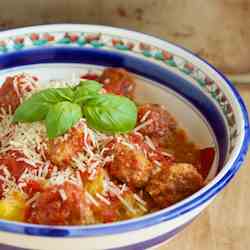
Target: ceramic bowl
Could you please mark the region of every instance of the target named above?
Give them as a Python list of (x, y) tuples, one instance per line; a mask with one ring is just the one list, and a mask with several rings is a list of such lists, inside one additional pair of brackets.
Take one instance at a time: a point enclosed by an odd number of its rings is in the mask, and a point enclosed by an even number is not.
[(71, 79), (89, 71), (99, 71), (107, 66), (127, 68), (135, 77), (137, 82), (136, 94), (138, 102), (152, 102), (166, 105), (169, 111), (174, 115), (181, 126), (185, 128), (192, 140), (202, 147), (212, 146), (216, 147), (216, 157), (207, 180), (208, 184), (198, 192), (173, 206), (137, 219), (102, 225), (80, 226), (46, 226), (12, 222), (0, 220), (0, 237), (1, 249), (10, 249), (5, 245), (29, 249), (53, 250), (86, 249), (146, 249), (157, 245), (170, 239), (192, 222), (195, 218), (213, 199), (222, 190), (235, 174), (242, 163), (247, 151), (249, 138), (249, 127), (247, 111), (241, 98), (236, 90), (225, 77), (209, 64), (187, 51), (170, 43), (151, 36), (131, 31), (109, 27), (86, 25), (62, 25), (37, 26), (0, 32), (0, 82), (2, 83), (5, 77), (20, 72), (29, 72), (39, 77), (40, 81), (45, 83), (51, 80), (64, 79)]

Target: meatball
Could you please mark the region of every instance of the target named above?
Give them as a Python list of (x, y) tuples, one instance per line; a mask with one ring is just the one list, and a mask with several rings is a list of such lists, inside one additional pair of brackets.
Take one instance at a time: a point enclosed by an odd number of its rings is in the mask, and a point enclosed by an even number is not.
[(134, 93), (135, 86), (135, 82), (131, 75), (125, 70), (120, 68), (108, 68), (104, 70), (99, 79), (100, 82), (104, 84), (104, 88), (105, 88), (107, 92), (113, 93), (119, 95), (126, 96), (130, 98), (132, 98)]
[(11, 108), (11, 112), (13, 113), (20, 104), (23, 97), (24, 97), (25, 93), (29, 92), (36, 87), (36, 78), (31, 77), (24, 75), (19, 75), (17, 76), (11, 77), (7, 77), (0, 89), (0, 107), (9, 112), (9, 108)]
[(194, 166), (190, 164), (182, 163), (177, 163), (179, 164), (174, 164), (169, 167), (163, 169), (159, 172), (154, 175), (146, 186), (146, 190), (158, 206), (163, 208), (173, 204), (189, 196), (200, 189), (203, 185), (203, 179)]
[(177, 125), (175, 119), (168, 112), (168, 111), (161, 106), (157, 104), (147, 104), (139, 106), (138, 111), (138, 125), (143, 124), (141, 123), (146, 123), (146, 126), (144, 126), (138, 131), (145, 135), (154, 136), (165, 136), (169, 134), (175, 129)]
[(90, 208), (84, 196), (84, 192), (76, 185), (66, 182), (62, 185), (57, 185), (49, 187), (42, 192), (38, 197), (34, 203), (30, 206), (26, 216), (26, 221), (30, 223), (50, 225), (72, 225), (87, 224), (90, 217), (92, 216)]
[(109, 168), (110, 175), (116, 178), (122, 182), (127, 183), (130, 187), (135, 188), (141, 188), (146, 184), (150, 177), (153, 167), (149, 160), (145, 157), (143, 153), (136, 149), (132, 149), (125, 145), (120, 143), (115, 145), (114, 154), (114, 159)]
[(47, 158), (54, 164), (61, 168), (65, 168), (71, 164), (73, 158), (79, 153), (83, 151), (84, 143), (84, 134), (82, 129), (77, 127), (74, 127), (70, 129), (68, 133), (63, 136), (59, 137), (56, 138), (48, 141), (48, 145), (46, 153)]

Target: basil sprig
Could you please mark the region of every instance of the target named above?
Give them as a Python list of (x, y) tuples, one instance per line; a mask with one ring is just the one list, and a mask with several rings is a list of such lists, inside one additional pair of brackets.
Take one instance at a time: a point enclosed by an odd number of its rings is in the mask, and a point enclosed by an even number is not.
[(15, 112), (13, 122), (32, 122), (44, 120), (47, 130), (48, 137), (51, 139), (56, 137), (65, 133), (79, 121), (81, 117), (85, 117), (89, 126), (102, 132), (115, 133), (123, 133), (131, 131), (135, 126), (137, 118), (137, 108), (134, 102), (125, 97), (111, 94), (99, 94), (102, 87), (100, 83), (91, 80), (87, 80), (72, 88), (52, 88), (41, 91), (33, 95), (19, 106)]

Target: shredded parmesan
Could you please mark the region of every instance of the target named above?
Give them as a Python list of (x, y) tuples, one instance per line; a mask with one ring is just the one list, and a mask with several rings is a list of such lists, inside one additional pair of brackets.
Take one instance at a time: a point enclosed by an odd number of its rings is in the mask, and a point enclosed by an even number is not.
[(145, 136), (145, 141), (148, 146), (153, 150), (156, 150), (155, 146), (151, 139), (147, 136)]
[(145, 212), (149, 211), (147, 209), (147, 208), (140, 203), (136, 204), (140, 207), (140, 209), (144, 211)]
[(18, 77), (14, 77), (13, 84), (14, 89), (18, 97), (20, 98), (21, 96), (18, 86), (19, 82), (18, 84)]
[(120, 201), (131, 213), (136, 214), (136, 212), (134, 208), (130, 206), (130, 204), (124, 199), (120, 193), (120, 191), (118, 187), (116, 186), (111, 182), (110, 181), (109, 190), (109, 191), (115, 195)]
[(151, 112), (149, 109), (143, 116), (140, 121), (142, 123), (147, 120), (147, 119)]
[(5, 165), (0, 165), (0, 170), (2, 170), (1, 175), (0, 173), (0, 178), (3, 183), (2, 182), (2, 186), (3, 194), (2, 192), (3, 197), (7, 197), (14, 192), (19, 192), (23, 193), (22, 189), (17, 185), (15, 179), (11, 174), (8, 169)]
[(16, 75), (15, 74), (13, 81), (13, 86), (16, 93), (21, 103), (36, 91), (38, 88), (37, 80), (34, 79), (31, 75), (24, 73)]
[(156, 160), (152, 161), (158, 166), (161, 166), (162, 165), (161, 162), (160, 162)]
[(67, 196), (64, 190), (63, 189), (59, 189), (58, 191), (62, 200), (62, 201), (66, 201), (67, 200)]
[(98, 207), (99, 205), (99, 204), (89, 192), (85, 191), (85, 193), (86, 197), (89, 202), (90, 203), (91, 203)]
[(76, 176), (78, 183), (80, 187), (83, 185), (81, 175), (80, 177), (80, 172), (78, 171), (76, 171)]
[(64, 170), (58, 171), (56, 167), (53, 171), (52, 170), (51, 176), (48, 180), (49, 183), (53, 185), (61, 185), (66, 182), (69, 182), (75, 185), (79, 186), (79, 181), (76, 176), (74, 172), (71, 168), (67, 168)]
[(145, 206), (146, 204), (146, 202), (140, 198), (137, 194), (135, 194), (133, 195), (136, 200), (140, 203)]
[(161, 151), (161, 154), (168, 157), (173, 157), (173, 155), (171, 155), (171, 154), (164, 151)]
[(73, 160), (72, 166), (76, 168), (78, 170), (82, 172), (86, 172), (85, 171), (87, 167), (84, 161), (85, 161), (86, 158), (84, 154), (80, 154), (80, 153), (76, 156), (78, 157), (74, 157), (72, 158)]
[(134, 146), (131, 144), (125, 141), (121, 141), (121, 145), (122, 144), (128, 147), (133, 150), (134, 150)]
[(90, 180), (94, 180), (96, 173), (96, 169), (97, 168), (93, 169), (88, 179)]
[(153, 120), (151, 119), (149, 120), (148, 120), (145, 122), (137, 126), (134, 130), (134, 132), (136, 132), (147, 126), (152, 123), (153, 123)]
[(106, 204), (109, 205), (111, 204), (110, 201), (100, 194), (98, 193), (97, 192), (96, 197), (97, 197)]
[[(0, 153), (6, 152), (10, 150), (14, 150), (22, 152), (25, 156), (31, 165), (35, 165), (38, 163), (42, 163), (43, 161), (41, 154), (39, 153), (37, 149), (42, 147), (43, 142), (47, 139), (46, 133), (46, 129), (44, 124), (40, 122), (28, 123), (19, 123), (13, 126), (10, 122), (9, 127), (5, 127), (9, 122), (4, 119), (0, 121), (0, 131), (5, 130), (9, 132), (1, 137), (1, 144)], [(9, 120), (9, 116), (5, 118)]]
[(26, 205), (29, 205), (36, 201), (39, 197), (40, 196), (40, 192), (38, 192), (34, 194), (32, 198), (29, 199), (26, 203)]
[(124, 194), (122, 193), (128, 189), (128, 188), (126, 184), (123, 184), (120, 191), (120, 194)]

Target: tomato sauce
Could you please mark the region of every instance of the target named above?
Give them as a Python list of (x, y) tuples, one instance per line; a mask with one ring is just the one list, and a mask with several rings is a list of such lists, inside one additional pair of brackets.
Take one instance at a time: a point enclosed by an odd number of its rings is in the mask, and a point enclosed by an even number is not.
[[(215, 149), (211, 147), (205, 148), (200, 148), (190, 141), (185, 131), (178, 127), (178, 123), (166, 108), (158, 104), (149, 104), (138, 105), (138, 117), (135, 129), (129, 133), (116, 135), (102, 134), (93, 130), (83, 118), (64, 135), (53, 139), (43, 138), (45, 152), (41, 163), (32, 164), (32, 159), (27, 159), (23, 153), (16, 150), (10, 150), (0, 155), (0, 176), (0, 197), (5, 199), (4, 184), (4, 177), (9, 173), (12, 181), (16, 184), (15, 188), (20, 188), (22, 195), (24, 192), (26, 209), (25, 221), (31, 223), (53, 225), (73, 225), (107, 223), (134, 218), (169, 206), (188, 197), (203, 187), (212, 165), (215, 157)], [(128, 97), (134, 99), (135, 80), (125, 69), (108, 68), (99, 74), (88, 73), (80, 78), (99, 81), (107, 92)], [(0, 100), (0, 107), (6, 108), (10, 105), (13, 111), (21, 103), (17, 91), (21, 92), (21, 88), (14, 89), (13, 78), (8, 78), (0, 91), (0, 96), (4, 97)], [(30, 175), (26, 180), (20, 178), (26, 169)]]

